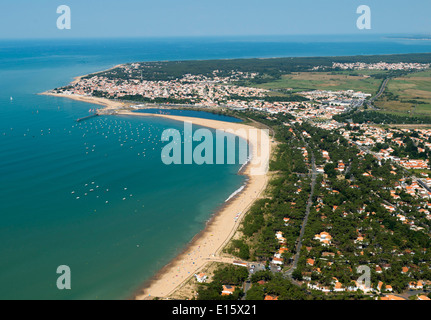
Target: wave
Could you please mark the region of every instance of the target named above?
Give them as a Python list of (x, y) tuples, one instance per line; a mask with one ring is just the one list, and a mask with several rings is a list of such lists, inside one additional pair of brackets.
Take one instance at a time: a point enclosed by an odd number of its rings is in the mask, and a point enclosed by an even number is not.
[(250, 163), (251, 157), (249, 156), (246, 161), (241, 167), (238, 171), (238, 173), (242, 172), (243, 169)]
[(241, 192), (245, 187), (245, 185), (242, 186), (230, 195), (227, 200), (224, 201), (227, 202)]

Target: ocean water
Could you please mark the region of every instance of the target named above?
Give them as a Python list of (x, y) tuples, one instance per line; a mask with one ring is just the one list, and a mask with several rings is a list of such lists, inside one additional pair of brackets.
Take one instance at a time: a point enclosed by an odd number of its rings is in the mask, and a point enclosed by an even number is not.
[[(230, 195), (244, 184), (245, 178), (236, 174), (241, 165), (185, 166), (166, 166), (161, 162), (160, 155), (163, 144), (160, 140), (161, 133), (168, 128), (182, 130), (182, 124), (168, 119), (116, 116), (100, 117), (77, 123), (75, 119), (88, 115), (89, 109), (97, 107), (86, 103), (35, 94), (69, 83), (76, 76), (105, 69), (120, 63), (142, 61), (290, 56), (308, 56), (431, 52), (431, 43), (427, 41), (404, 41), (379, 38), (353, 38), (285, 37), (281, 38), (253, 38), (86, 40), (1, 41), (0, 47), (0, 299), (126, 299), (171, 259), (202, 229), (209, 218)], [(72, 273), (72, 289), (60, 291), (56, 286), (57, 277), (56, 270), (59, 265), (69, 265)]]

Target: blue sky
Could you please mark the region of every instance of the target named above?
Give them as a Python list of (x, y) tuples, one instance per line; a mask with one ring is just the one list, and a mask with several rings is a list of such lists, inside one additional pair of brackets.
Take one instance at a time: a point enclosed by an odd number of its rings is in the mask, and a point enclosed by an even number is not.
[[(384, 34), (392, 33), (399, 34), (431, 34), (431, 1), (426, 0), (248, 0), (108, 0), (0, 0), (0, 38), (54, 38), (71, 37), (75, 38), (90, 37), (157, 37), (263, 35), (344, 34), (369, 33)], [(371, 8), (372, 18), (372, 30), (361, 30), (356, 29), (356, 21), (358, 17), (356, 10), (359, 5), (367, 5)], [(57, 30), (56, 23), (58, 16), (56, 10), (59, 5), (68, 5), (72, 12), (72, 30)]]

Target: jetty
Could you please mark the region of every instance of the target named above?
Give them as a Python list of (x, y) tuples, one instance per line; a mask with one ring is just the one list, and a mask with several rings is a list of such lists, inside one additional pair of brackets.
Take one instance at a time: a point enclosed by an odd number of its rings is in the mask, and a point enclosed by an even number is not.
[(76, 122), (80, 122), (83, 121), (99, 116), (99, 114), (97, 113), (81, 118), (77, 119)]

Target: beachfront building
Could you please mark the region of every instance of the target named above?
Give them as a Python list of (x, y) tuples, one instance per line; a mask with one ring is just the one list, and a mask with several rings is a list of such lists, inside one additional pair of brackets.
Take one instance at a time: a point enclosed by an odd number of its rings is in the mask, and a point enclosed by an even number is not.
[(200, 274), (195, 274), (195, 277), (198, 283), (205, 283), (208, 278), (206, 274), (204, 273), (198, 273)]

